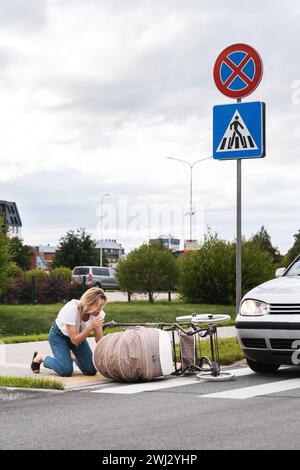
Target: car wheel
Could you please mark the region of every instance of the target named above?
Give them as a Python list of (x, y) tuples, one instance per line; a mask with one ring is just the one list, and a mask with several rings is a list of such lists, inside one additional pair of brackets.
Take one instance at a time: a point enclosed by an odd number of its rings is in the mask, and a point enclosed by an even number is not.
[(254, 372), (265, 373), (273, 373), (277, 371), (279, 369), (280, 365), (281, 364), (263, 363), (259, 362), (250, 360), (251, 359), (246, 358), (247, 362), (249, 366)]
[(101, 288), (101, 285), (98, 281), (95, 285), (95, 287)]

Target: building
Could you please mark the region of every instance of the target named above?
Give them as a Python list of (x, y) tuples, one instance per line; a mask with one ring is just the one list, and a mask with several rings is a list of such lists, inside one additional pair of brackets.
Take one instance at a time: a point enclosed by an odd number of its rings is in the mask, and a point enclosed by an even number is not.
[(38, 246), (33, 246), (33, 254), (31, 258), (31, 268), (34, 269), (40, 269), (49, 270), (51, 269), (51, 265), (56, 252), (57, 247), (55, 246), (45, 245), (42, 245)]
[(15, 202), (4, 201), (0, 200), (0, 215), (3, 219), (5, 231), (7, 235), (12, 237), (17, 236), (21, 236), (21, 230), (22, 224), (20, 216)]
[(190, 251), (196, 251), (200, 249), (200, 246), (198, 240), (185, 240), (184, 243), (184, 253), (186, 253)]
[(180, 239), (176, 239), (176, 238), (169, 234), (170, 235), (161, 235), (156, 239), (151, 239), (150, 238), (149, 243), (152, 244), (160, 242), (166, 248), (170, 249), (172, 252), (179, 251), (180, 241)]
[(101, 249), (102, 246), (103, 253), (105, 253), (107, 259), (110, 267), (116, 267), (121, 257), (125, 255), (125, 250), (120, 243), (117, 243), (116, 240), (106, 239), (108, 240), (101, 240), (97, 243), (96, 248)]

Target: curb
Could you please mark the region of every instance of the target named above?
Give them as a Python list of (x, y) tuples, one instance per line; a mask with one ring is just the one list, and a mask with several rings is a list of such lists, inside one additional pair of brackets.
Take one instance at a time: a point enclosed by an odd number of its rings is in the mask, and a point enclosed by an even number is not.
[(0, 386), (0, 393), (3, 392), (16, 392), (27, 393), (29, 394), (33, 392), (34, 393), (41, 393), (39, 394), (48, 393), (55, 393), (53, 394), (65, 392), (68, 390), (43, 389), (41, 388), (31, 388), (11, 387), (6, 387)]

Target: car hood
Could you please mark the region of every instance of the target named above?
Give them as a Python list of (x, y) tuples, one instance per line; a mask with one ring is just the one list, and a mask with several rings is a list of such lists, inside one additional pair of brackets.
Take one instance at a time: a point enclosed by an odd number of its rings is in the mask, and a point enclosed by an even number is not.
[(287, 304), (296, 303), (300, 303), (300, 276), (290, 277), (284, 276), (264, 283), (256, 287), (250, 291), (244, 296), (243, 300), (250, 298), (263, 301), (267, 303), (289, 303)]

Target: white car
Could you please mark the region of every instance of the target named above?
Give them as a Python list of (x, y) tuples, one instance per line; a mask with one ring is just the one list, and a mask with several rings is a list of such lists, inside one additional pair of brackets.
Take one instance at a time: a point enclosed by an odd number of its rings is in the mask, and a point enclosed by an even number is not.
[(287, 268), (279, 268), (276, 272), (276, 279), (264, 283), (248, 292), (242, 299), (236, 321), (237, 336), (241, 347), (244, 352), (250, 368), (256, 372), (275, 372), (282, 364), (289, 365), (300, 365), (300, 319), (300, 256)]

